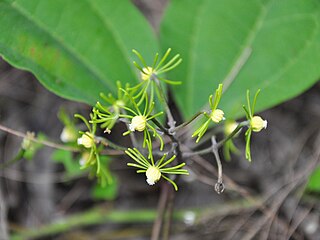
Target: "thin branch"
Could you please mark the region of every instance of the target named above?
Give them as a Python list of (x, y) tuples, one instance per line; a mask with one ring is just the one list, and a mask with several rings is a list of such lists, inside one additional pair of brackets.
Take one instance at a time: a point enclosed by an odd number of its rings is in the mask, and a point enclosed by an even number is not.
[(33, 138), (22, 132), (20, 132), (4, 126), (0, 124), (0, 130), (1, 130), (10, 134), (23, 138), (28, 138), (30, 141), (38, 143), (48, 147), (74, 152), (80, 152), (80, 150), (78, 148), (67, 146), (49, 141), (47, 140), (40, 140), (36, 138)]
[[(215, 148), (219, 149), (221, 147), (229, 140), (231, 140), (243, 127), (248, 125), (248, 121), (244, 121), (240, 123), (239, 123), (237, 127), (234, 130), (234, 131), (227, 136), (216, 144)], [(213, 151), (213, 145), (210, 146), (210, 147), (196, 151), (188, 152), (183, 152), (182, 155), (184, 157), (191, 157), (197, 155), (202, 155), (210, 153)]]
[(191, 117), (191, 119), (181, 124), (173, 129), (173, 131), (177, 132), (178, 130), (184, 127), (185, 127), (191, 123), (195, 120), (201, 115), (203, 114), (203, 112), (199, 112), (195, 114)]
[(168, 197), (169, 189), (170, 186), (166, 183), (168, 182), (164, 182), (161, 189), (160, 199), (159, 200), (157, 212), (157, 216), (154, 222), (152, 230), (151, 239), (152, 240), (159, 240), (160, 236), (161, 229), (164, 215), (165, 214)]
[(215, 191), (219, 194), (223, 193), (223, 192), (225, 189), (225, 187), (223, 183), (222, 174), (222, 166), (220, 158), (218, 151), (218, 145), (214, 136), (213, 135), (211, 139), (212, 145), (212, 151), (215, 157), (217, 165), (218, 173), (218, 179), (216, 184), (215, 185)]

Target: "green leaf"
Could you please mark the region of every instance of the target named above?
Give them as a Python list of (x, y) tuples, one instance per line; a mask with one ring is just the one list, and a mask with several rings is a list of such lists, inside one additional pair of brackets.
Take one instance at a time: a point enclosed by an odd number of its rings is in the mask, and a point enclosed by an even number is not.
[(80, 0), (0, 0), (0, 24), (1, 28), (0, 41), (0, 55), (7, 61), (15, 67), (31, 71), (45, 87), (63, 97), (92, 104), (98, 99), (100, 92), (114, 92), (116, 88), (115, 82), (119, 80), (125, 82), (136, 82), (138, 74), (131, 61), (134, 57), (131, 51), (133, 47), (144, 55), (148, 61), (152, 61), (152, 56), (157, 50), (157, 42), (147, 22), (129, 0)]
[(103, 186), (100, 184), (99, 183), (95, 184), (94, 188), (93, 188), (91, 193), (94, 199), (99, 200), (113, 200), (117, 197), (118, 191), (118, 182), (116, 178), (114, 177), (113, 176), (113, 181), (105, 186)]
[(320, 167), (318, 167), (312, 174), (309, 179), (306, 189), (310, 191), (316, 192), (320, 192)]
[(184, 59), (182, 64), (176, 69), (168, 74), (170, 79), (184, 82), (181, 86), (175, 87), (176, 99), (186, 118), (200, 110), (205, 106), (207, 97), (212, 94), (219, 83), (224, 83), (224, 89), (225, 93), (222, 97), (220, 106), (226, 113), (226, 117), (238, 117), (244, 114), (241, 107), (245, 102), (245, 95), (247, 89), (255, 93), (260, 87), (261, 93), (257, 102), (257, 112), (280, 103), (297, 95), (304, 91), (318, 80), (320, 76), (320, 4), (318, 0), (249, 0), (245, 1), (233, 0), (187, 0), (183, 1), (172, 0), (167, 10), (161, 25), (161, 46), (164, 52), (169, 46)]
[(74, 159), (73, 160), (72, 153), (69, 151), (62, 150), (58, 149), (60, 150), (55, 150), (52, 155), (52, 160), (56, 162), (61, 163), (63, 164), (65, 168), (67, 173), (71, 175), (79, 173), (82, 171), (80, 168), (79, 162)]

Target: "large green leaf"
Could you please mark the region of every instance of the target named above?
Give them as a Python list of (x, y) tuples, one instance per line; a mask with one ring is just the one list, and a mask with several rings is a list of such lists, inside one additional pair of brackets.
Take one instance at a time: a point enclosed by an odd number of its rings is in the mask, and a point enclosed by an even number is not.
[(3, 58), (16, 67), (31, 71), (46, 87), (60, 96), (93, 104), (98, 98), (99, 93), (103, 91), (107, 92), (115, 90), (115, 81), (134, 82), (137, 78), (137, 73), (130, 61), (133, 56), (131, 52), (132, 48), (138, 49), (147, 59), (157, 51), (157, 42), (149, 25), (129, 0), (43, 0), (0, 0), (0, 54)]
[(213, 93), (218, 84), (224, 81), (224, 89), (225, 93), (222, 99), (222, 107), (226, 113), (227, 117), (234, 117), (243, 115), (241, 106), (245, 103), (245, 93), (248, 88), (253, 93), (260, 87), (261, 91), (257, 105), (257, 110), (263, 110), (295, 96), (310, 87), (320, 77), (320, 7), (319, 0), (248, 0), (244, 1), (236, 0), (183, 0), (172, 0), (168, 8), (161, 27), (161, 43), (163, 50), (170, 46), (177, 52), (181, 54), (184, 61), (178, 68), (170, 73), (169, 78), (183, 81), (183, 85), (176, 88), (175, 95), (179, 105), (186, 117), (202, 109), (207, 102), (208, 96)]

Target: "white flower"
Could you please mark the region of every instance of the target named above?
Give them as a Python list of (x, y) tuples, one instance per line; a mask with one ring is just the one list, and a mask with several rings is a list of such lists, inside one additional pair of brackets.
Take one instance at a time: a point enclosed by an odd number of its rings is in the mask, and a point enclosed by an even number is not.
[(219, 109), (215, 109), (210, 115), (211, 120), (216, 123), (218, 123), (226, 118), (224, 118), (224, 113), (223, 111)]
[(77, 139), (77, 135), (75, 131), (70, 127), (66, 127), (68, 126), (64, 127), (61, 133), (60, 137), (61, 141), (66, 143), (68, 142), (72, 142), (76, 140)]
[(94, 138), (93, 134), (92, 134), (88, 132), (84, 133), (81, 137), (82, 138), (78, 138), (77, 141), (78, 145), (82, 145), (86, 148), (91, 148), (94, 144)]
[(161, 177), (161, 173), (158, 167), (153, 166), (149, 166), (146, 172), (146, 175), (147, 179), (146, 180), (149, 185), (154, 185)]
[(90, 154), (88, 152), (84, 152), (81, 156), (80, 161), (79, 159), (79, 163), (82, 167), (83, 166), (89, 161)]
[(227, 121), (225, 124), (225, 134), (228, 135), (229, 135), (237, 128), (238, 124), (236, 121)]
[(266, 129), (267, 127), (267, 121), (262, 119), (260, 116), (254, 116), (250, 121), (250, 125), (252, 129), (252, 131), (256, 132), (260, 132), (262, 129)]
[(139, 115), (140, 116), (136, 116), (132, 118), (131, 124), (129, 124), (129, 130), (133, 132), (136, 130), (141, 132), (146, 128), (146, 124), (147, 120), (145, 116)]

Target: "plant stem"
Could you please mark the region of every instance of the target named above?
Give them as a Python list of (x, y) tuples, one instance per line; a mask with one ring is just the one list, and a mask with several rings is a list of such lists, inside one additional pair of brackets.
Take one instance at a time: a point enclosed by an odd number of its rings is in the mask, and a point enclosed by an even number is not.
[(194, 114), (189, 121), (185, 122), (174, 128), (174, 130), (175, 132), (184, 127), (185, 127), (191, 123), (195, 120), (201, 115), (203, 114), (203, 112), (199, 112), (195, 114)]
[(172, 187), (170, 188), (169, 189), (167, 204), (167, 214), (163, 217), (165, 217), (164, 221), (163, 232), (163, 240), (169, 240), (171, 227), (171, 223), (172, 223), (174, 207), (175, 193)]
[(104, 146), (108, 146), (116, 150), (122, 151), (122, 152), (126, 150), (127, 150), (127, 148), (114, 143), (108, 139), (101, 137), (99, 137), (95, 136), (95, 138), (98, 142), (99, 143), (103, 144)]
[(217, 165), (218, 173), (218, 179), (216, 184), (215, 185), (215, 191), (219, 194), (223, 192), (225, 188), (224, 183), (223, 185), (222, 172), (222, 166), (220, 158), (218, 151), (218, 146), (216, 140), (214, 136), (213, 135), (211, 139), (212, 143), (212, 151), (215, 157)]
[(13, 164), (22, 159), (25, 153), (25, 150), (24, 149), (20, 149), (17, 155), (13, 158), (12, 159), (1, 164), (0, 165), (0, 170), (5, 168)]
[(78, 148), (72, 147), (67, 146), (49, 141), (45, 140), (40, 140), (36, 138), (32, 138), (26, 134), (22, 132), (20, 132), (4, 126), (0, 124), (0, 130), (1, 130), (10, 134), (23, 138), (28, 138), (30, 141), (38, 143), (52, 148), (64, 150), (74, 152), (79, 152), (80, 150)]
[[(11, 240), (19, 240), (41, 238), (63, 233), (72, 229), (87, 226), (106, 223), (116, 223), (120, 224), (135, 223), (146, 223), (154, 221), (157, 215), (155, 210), (142, 209), (138, 210), (121, 210), (107, 209), (104, 207), (97, 207), (78, 214), (74, 214), (58, 220), (47, 225), (43, 225), (36, 228), (27, 229), (19, 227), (10, 226), (11, 230), (15, 232), (11, 237)], [(174, 212), (173, 216), (176, 221), (183, 222), (186, 214), (194, 213), (195, 217), (193, 225), (201, 224), (206, 219), (225, 215), (246, 209), (259, 208), (262, 203), (260, 198), (252, 198), (250, 201), (241, 199), (242, 200), (233, 201), (217, 205), (208, 206), (200, 209), (190, 208), (179, 210)]]
[(157, 214), (157, 216), (154, 222), (152, 230), (151, 239), (152, 240), (159, 240), (163, 219), (165, 212), (168, 198), (169, 188), (171, 186), (168, 186), (167, 182), (164, 182), (161, 186), (161, 190), (160, 197), (158, 205)]
[(172, 131), (175, 127), (176, 122), (173, 117), (173, 115), (169, 106), (163, 90), (159, 81), (159, 80), (156, 75), (152, 74), (154, 75), (152, 76), (155, 81), (156, 84), (159, 91), (160, 97), (160, 99), (164, 106), (166, 111), (166, 116), (167, 114), (168, 120), (169, 132), (173, 134), (173, 131)]
[[(248, 121), (244, 121), (238, 124), (238, 125), (234, 131), (227, 136), (216, 144), (216, 148), (218, 149), (223, 146), (223, 144), (234, 137), (243, 127), (248, 125)], [(190, 152), (186, 152), (182, 153), (182, 156), (185, 157), (191, 157), (197, 155), (202, 155), (210, 153), (213, 151), (213, 145), (210, 146), (210, 147), (197, 151)]]
[(248, 121), (244, 121), (240, 123), (239, 123), (237, 127), (236, 127), (232, 133), (231, 133), (225, 138), (217, 143), (217, 148), (219, 149), (222, 145), (223, 147), (223, 144), (234, 137), (244, 126), (248, 126), (249, 122)]

